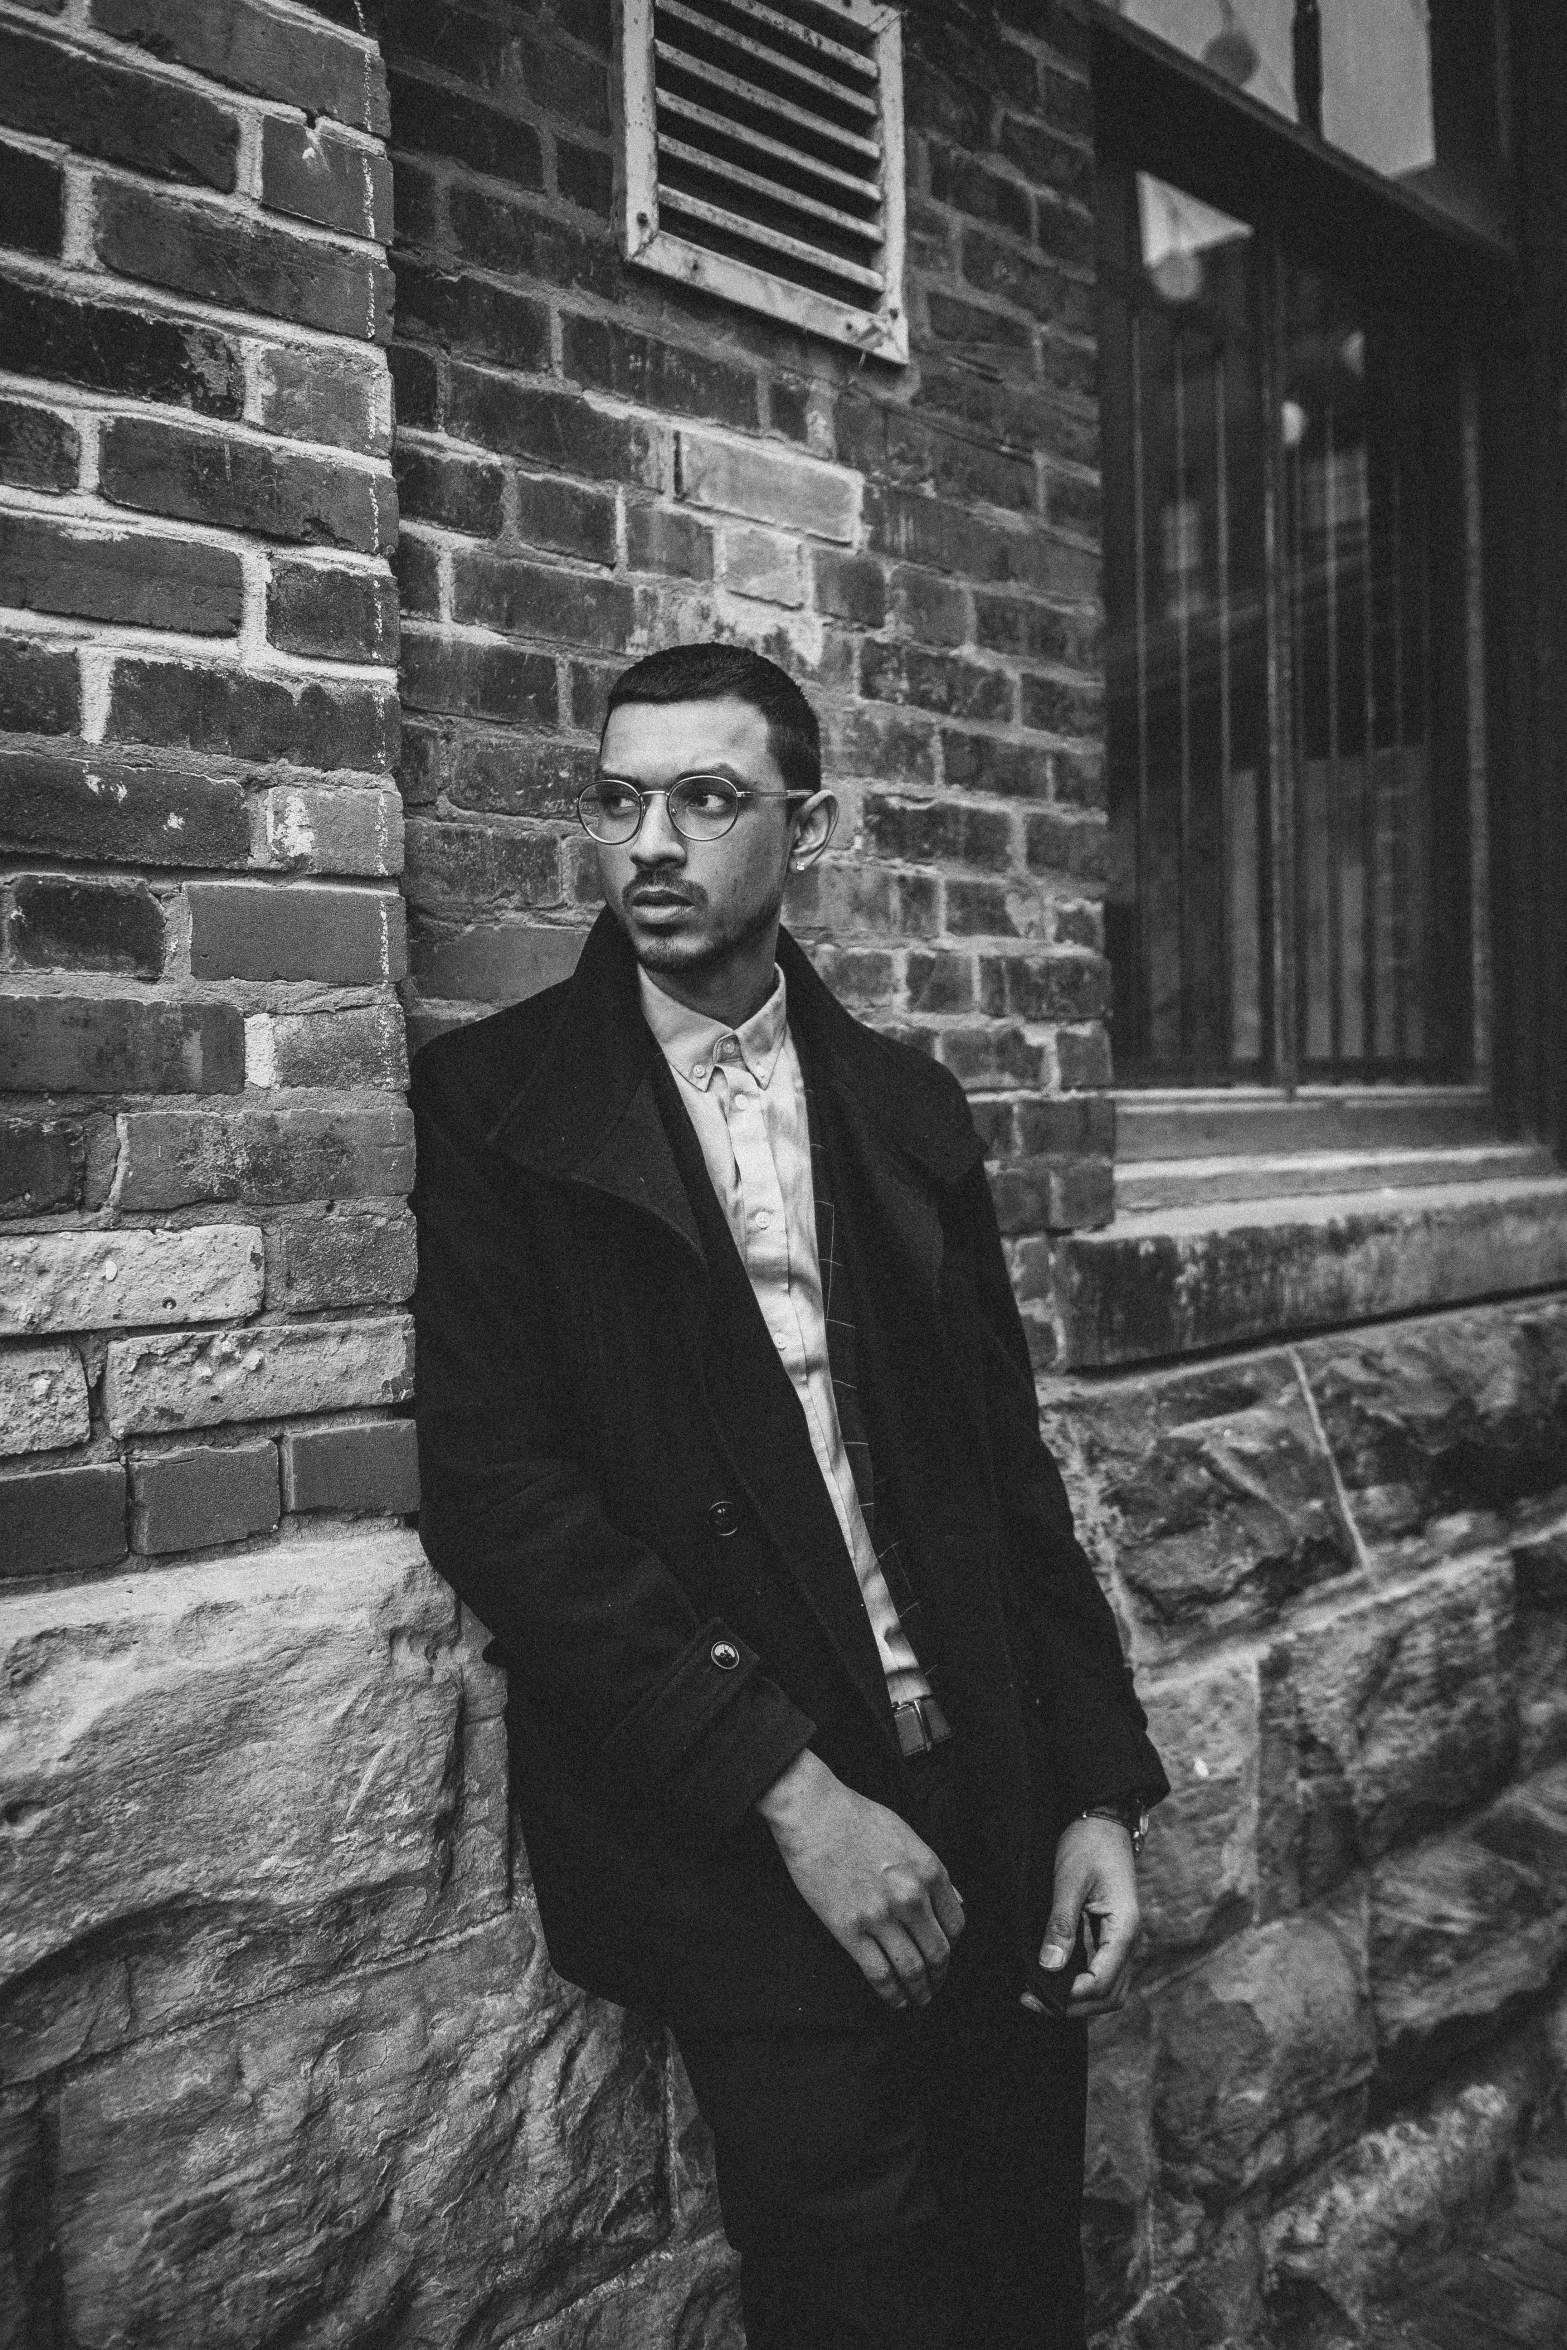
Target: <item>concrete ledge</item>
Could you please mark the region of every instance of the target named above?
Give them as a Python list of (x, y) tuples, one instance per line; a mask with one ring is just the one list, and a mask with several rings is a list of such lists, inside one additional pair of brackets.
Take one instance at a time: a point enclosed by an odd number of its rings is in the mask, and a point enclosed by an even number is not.
[(1257, 1200), (1125, 1216), (1102, 1232), (1065, 1235), (1050, 1247), (1051, 1297), (1042, 1317), (1060, 1368), (1091, 1368), (1146, 1361), (1567, 1282), (1567, 1177), (1443, 1185), (1416, 1190)]

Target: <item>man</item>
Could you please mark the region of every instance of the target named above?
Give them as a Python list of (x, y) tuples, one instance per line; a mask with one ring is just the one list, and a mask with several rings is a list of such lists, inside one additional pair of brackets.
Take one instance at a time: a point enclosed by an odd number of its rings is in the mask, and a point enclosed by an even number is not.
[(513, 1784), (553, 1965), (572, 1982), (667, 2019), (714, 2137), (724, 2226), (738, 2250), (749, 2350), (1080, 2350), (1085, 2020), (1120, 2004), (1137, 1923), (1133, 1831), (1167, 1786), (1056, 1472), (1038, 1439), (1034, 1389), (971, 1114), (948, 1073), (850, 1019), (779, 924), (787, 877), (821, 857), (836, 821), (810, 705), (780, 669), (739, 649), (689, 645), (639, 661), (612, 691), (597, 776), (579, 802), (607, 901), (571, 981), (427, 1047), (417, 1060), (421, 1533), (430, 1557), (490, 1629), (509, 1672)]

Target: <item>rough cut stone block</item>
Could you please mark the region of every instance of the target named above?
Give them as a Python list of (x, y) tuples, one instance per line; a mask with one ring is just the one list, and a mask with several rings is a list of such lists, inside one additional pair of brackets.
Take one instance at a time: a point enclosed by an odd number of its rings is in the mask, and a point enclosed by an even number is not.
[(1091, 2044), (1085, 2161), (1083, 2239), (1089, 2289), (1090, 2325), (1119, 2313), (1145, 2281), (1143, 2211), (1158, 2172), (1152, 2125), (1154, 2047), (1148, 2006), (1136, 1998), (1121, 2013), (1095, 2026)]
[(231, 1004), (168, 1001), (139, 996), (0, 995), (0, 1085), (26, 1092), (84, 1091), (89, 1092), (232, 1093), (244, 1085), (244, 1035), (242, 1014)]
[(119, 1462), (92, 1462), (70, 1467), (16, 1470), (0, 1475), (0, 1577), (23, 1577), (70, 1569), (88, 1569), (113, 1564), (125, 1555), (125, 1472)]
[(1160, 1634), (1215, 1633), (1267, 1623), (1290, 1598), (1355, 1566), (1356, 1552), (1306, 1397), (1287, 1354), (1271, 1353), (1237, 1362), (1090, 1387), (1052, 1382), (1045, 1391), (1043, 1424), (1048, 1442), (1070, 1471), (1084, 1538), (1119, 1574), (1143, 1623)]
[(857, 474), (806, 457), (756, 445), (730, 442), (682, 429), (677, 438), (679, 494), (688, 503), (732, 513), (820, 538), (847, 543), (854, 536), (861, 483)]
[(0, 1118), (0, 1215), (35, 1215), (55, 1207), (72, 1207), (80, 1204), (85, 1172), (85, 1130), (79, 1122), (50, 1119)]
[(1465, 1510), (1503, 1510), (1567, 1484), (1567, 1425), (1560, 1411), (1567, 1372), (1567, 1304), (1552, 1300), (1523, 1302), (1313, 1341), (1300, 1352), (1353, 1508), (1369, 1540), (1384, 1543), (1419, 1537), (1440, 1519)]
[(271, 1440), (232, 1446), (206, 1446), (142, 1457), (131, 1464), (133, 1547), (141, 1553), (161, 1554), (236, 1541), (276, 1527), (280, 1515), (277, 1447)]
[(85, 1377), (80, 1356), (73, 1346), (57, 1344), (0, 1351), (0, 1455), (29, 1453), (84, 1442), (90, 1430)]
[(1139, 1892), (1145, 1930), (1155, 1948), (1196, 1946), (1262, 1914), (1285, 1877), (1294, 1822), (1294, 1754), (1277, 1715), (1281, 1709), (1261, 1658), (1249, 1651), (1196, 1660), (1166, 1674), (1144, 1677), (1139, 1691), (1150, 1716), (1150, 1731), (1171, 1780), (1172, 1794), (1158, 1807), (1139, 1869)]
[(268, 1324), (208, 1335), (135, 1338), (111, 1342), (108, 1349), (103, 1394), (110, 1428), (118, 1436), (405, 1401), (412, 1388), (412, 1324), (400, 1315), (301, 1325)]
[(0, 1336), (29, 1335), (36, 1332), (235, 1319), (258, 1312), (263, 1298), (263, 1250), (260, 1229), (229, 1224), (168, 1231), (127, 1230), (0, 1237)]
[(191, 926), (191, 969), (196, 978), (313, 979), (337, 986), (401, 978), (406, 970), (403, 905), (397, 893), (376, 890), (236, 882), (196, 883), (188, 891)]
[[(411, 1535), (392, 1529), (272, 1546), (255, 1553), (0, 1600), (0, 1646), (10, 1698), (0, 1748), (6, 1812), (30, 1825), (11, 1847), (0, 1933), (0, 2056), (9, 2079), (256, 1998), (267, 1999), (495, 1915), (507, 1897), (502, 1675), (487, 1666)], [(204, 2193), (227, 2167), (190, 2167)], [(239, 2273), (231, 2248), (220, 2255), (231, 2289)], [(521, 1986), (507, 1979), (496, 1990), (520, 2005)]]
[(265, 1205), (360, 1196), (396, 1197), (407, 1194), (414, 1178), (412, 1117), (404, 1103), (382, 1099), (327, 1108), (289, 1106), (264, 1110), (132, 1112), (122, 1115), (118, 1205), (127, 1210), (162, 1210), (201, 1202), (234, 1201)]
[(292, 1511), (327, 1509), (405, 1514), (419, 1508), (417, 1440), (413, 1421), (402, 1418), (347, 1426), (286, 1430), (281, 1444), (285, 1506)]
[(1567, 1766), (1507, 1791), (1467, 1832), (1392, 1855), (1371, 1876), (1371, 1977), (1382, 2071), (1399, 2091), (1445, 2068), (1457, 2052), (1493, 2033), (1507, 2011), (1545, 1990), (1567, 1950)]
[(1303, 1880), (1308, 1888), (1328, 1884), (1347, 1869), (1448, 1822), (1483, 1799), (1506, 1777), (1516, 1753), (1512, 1650), (1514, 1599), (1512, 1565), (1504, 1552), (1485, 1551), (1464, 1556), (1391, 1590), (1372, 1591), (1293, 1630), (1280, 1652), (1296, 1697), (1300, 1740)]
[(1497, 2064), (1489, 2078), (1470, 2082), (1415, 2114), (1368, 2133), (1268, 2222), (1263, 2236), (1270, 2284), (1304, 2286), (1337, 2307), (1356, 2330), (1371, 2298), (1407, 2258), (1448, 2249), (1454, 2226), (1470, 2220), (1491, 2202), (1531, 2112), (1548, 2082), (1533, 2049)]
[(1519, 1612), (1518, 1691), (1521, 1769), (1532, 1772), (1567, 1755), (1567, 1517), (1560, 1505), (1567, 1497), (1557, 1497), (1557, 1505), (1527, 1516), (1511, 1537)]
[(1122, 1216), (1106, 1233), (1066, 1238), (1055, 1249), (1057, 1359), (1070, 1366), (1105, 1366), (1267, 1338), (1277, 1331), (1356, 1322), (1517, 1289), (1567, 1283), (1567, 1179), (1558, 1177), (1427, 1187), (1390, 1201), (1381, 1194), (1292, 1202), (1281, 1221), (1278, 1202)]
[[(549, 2340), (553, 2348), (604, 2340), (580, 2297), (625, 2275), (669, 2240), (664, 2044), (631, 2018), (564, 1994), (548, 1975), (537, 1938), (522, 1915), (383, 1971), (355, 1975), (224, 2018), (191, 2033), (143, 2043), (71, 2080), (61, 2094), (56, 2182), (61, 2290), (81, 2350), (132, 2340), (183, 2350), (224, 2340), (444, 2344)], [(628, 2312), (643, 2330), (612, 2337), (628, 2350), (667, 2303), (650, 2293)], [(351, 1781), (332, 1774), (338, 1802), (351, 1800)], [(561, 2334), (534, 2332), (560, 2316)]]
[(1365, 1967), (1365, 1919), (1357, 1905), (1291, 1917), (1241, 1935), (1163, 1993), (1156, 2008), (1159, 2043), (1156, 2127), (1161, 2145), (1187, 2185), (1232, 2193), (1317, 2160), (1352, 2131), (1360, 2109), (1357, 2094), (1373, 2068), (1375, 2044)]

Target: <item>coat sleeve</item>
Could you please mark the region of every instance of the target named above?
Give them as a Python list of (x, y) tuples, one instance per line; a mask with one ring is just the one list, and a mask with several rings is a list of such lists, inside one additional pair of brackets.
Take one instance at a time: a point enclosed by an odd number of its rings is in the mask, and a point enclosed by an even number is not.
[(524, 1213), (486, 1177), (483, 1151), (426, 1054), (414, 1065), (419, 1269), (415, 1301), (421, 1540), (431, 1561), (488, 1629), (503, 1652), (515, 1691), (556, 1721), (600, 1786), (634, 1818), (678, 1815), (683, 1836), (724, 1840), (811, 1737), (815, 1726), (761, 1670), (755, 1653), (719, 1619), (700, 1620), (683, 1587), (658, 1555), (614, 1526), (574, 1458), (552, 1346), (550, 1318)]
[(1038, 1404), (1027, 1341), (1009, 1276), (985, 1169), (978, 1163), (962, 1188), (963, 1221), (972, 1257), (986, 1352), (986, 1410), (1007, 1542), (1011, 1608), (1022, 1653), (1017, 1660), (1054, 1781), (1073, 1813), (1099, 1803), (1160, 1800), (1170, 1789), (1135, 1690), (1112, 1611), (1073, 1529), (1071, 1508), (1059, 1470), (1039, 1435)]

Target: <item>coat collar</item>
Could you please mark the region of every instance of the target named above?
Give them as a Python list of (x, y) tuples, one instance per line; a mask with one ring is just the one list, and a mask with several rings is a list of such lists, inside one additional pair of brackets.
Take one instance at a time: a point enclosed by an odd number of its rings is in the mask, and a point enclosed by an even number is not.
[[(559, 1020), (537, 1063), (490, 1132), (491, 1145), (531, 1171), (604, 1189), (654, 1214), (700, 1255), (700, 1241), (653, 1097), (650, 1057), (658, 1050), (642, 1014), (634, 956), (619, 926), (607, 910), (598, 917), (563, 996)], [(934, 1067), (898, 1051), (843, 1010), (787, 931), (780, 932), (777, 956), (787, 982), (790, 1017), (817, 1085), (832, 1085), (868, 1137), (944, 1187), (960, 1182), (982, 1155), (982, 1147), (952, 1082)]]

